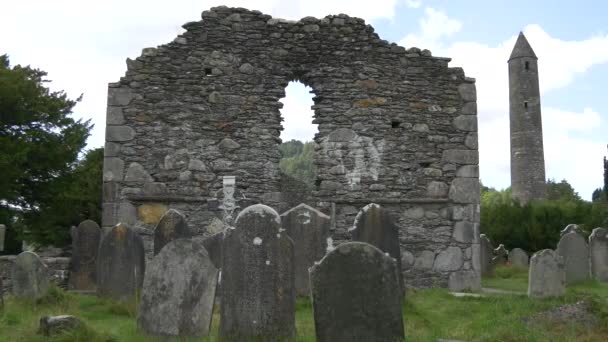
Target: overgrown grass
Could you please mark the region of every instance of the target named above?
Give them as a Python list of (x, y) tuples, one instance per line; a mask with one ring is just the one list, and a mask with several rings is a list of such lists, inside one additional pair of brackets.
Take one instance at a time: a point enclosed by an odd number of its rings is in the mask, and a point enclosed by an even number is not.
[[(455, 298), (444, 289), (409, 290), (403, 308), (407, 341), (434, 341), (438, 338), (458, 339), (469, 341), (605, 341), (608, 334), (608, 285), (590, 282), (570, 288), (565, 296), (559, 299), (531, 300), (524, 296), (490, 296), (483, 298)], [(70, 293), (54, 288), (42, 299), (35, 301), (24, 301), (8, 297), (4, 311), (0, 313), (0, 341), (46, 341), (57, 342), (72, 341), (95, 342), (126, 341), (162, 341), (136, 331), (136, 301), (121, 303), (95, 297)], [(521, 318), (548, 310), (559, 305), (575, 302), (584, 298), (589, 302), (602, 323), (590, 330), (578, 324), (559, 325), (543, 322), (530, 327)], [(83, 320), (85, 324), (81, 329), (49, 338), (36, 334), (41, 316), (71, 314)], [(297, 342), (315, 341), (314, 321), (311, 302), (305, 299), (299, 299), (296, 304)], [(493, 279), (484, 281), (502, 289), (520, 290), (527, 280), (522, 279), (522, 271), (499, 270)], [(179, 341), (218, 341), (219, 310), (214, 311), (211, 336), (201, 339), (182, 339)]]
[(494, 288), (511, 291), (523, 292), (527, 292), (528, 282), (528, 268), (523, 268), (508, 266), (497, 266), (494, 271), (492, 276), (482, 278), (482, 287)]

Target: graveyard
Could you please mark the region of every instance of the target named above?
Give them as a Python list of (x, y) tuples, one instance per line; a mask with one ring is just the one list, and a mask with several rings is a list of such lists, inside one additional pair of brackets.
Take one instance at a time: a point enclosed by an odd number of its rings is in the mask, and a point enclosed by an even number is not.
[[(511, 186), (501, 191), (481, 184), (479, 127), (477, 80), (446, 58), (414, 46), (404, 47), (383, 39), (364, 19), (342, 14), (286, 20), (254, 10), (221, 6), (202, 11), (199, 20), (185, 23), (177, 36), (161, 45), (142, 49), (139, 56), (127, 59), (122, 76), (107, 84), (104, 148), (84, 151), (92, 124), (68, 117), (78, 101), (44, 87), (46, 72), (9, 63), (8, 55), (0, 55), (0, 91), (14, 120), (0, 127), (0, 142), (10, 142), (0, 156), (8, 178), (0, 187), (0, 341), (260, 341), (378, 342), (417, 341), (606, 341), (608, 337), (608, 162), (604, 156), (604, 186), (593, 191), (593, 201), (584, 200), (565, 179), (559, 183), (546, 177), (541, 113), (538, 57), (522, 31), (518, 35), (508, 58)], [(283, 100), (288, 85), (295, 80), (311, 88), (311, 113), (318, 130), (310, 142), (282, 141)]]

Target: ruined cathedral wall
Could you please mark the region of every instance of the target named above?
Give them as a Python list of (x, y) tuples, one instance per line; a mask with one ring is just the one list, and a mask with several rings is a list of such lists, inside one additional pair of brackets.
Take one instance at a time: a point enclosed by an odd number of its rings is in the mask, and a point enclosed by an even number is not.
[(432, 57), (429, 51), (402, 47), (381, 40), (363, 20), (342, 15), (320, 19), (306, 18), (296, 22), (275, 19), (256, 11), (219, 7), (203, 12), (202, 21), (184, 24), (186, 31), (169, 44), (145, 51), (136, 59), (127, 61), (128, 70), (120, 82), (109, 84), (104, 173), (103, 227), (110, 227), (121, 220), (138, 228), (150, 246), (150, 234), (160, 215), (169, 207), (185, 212), (190, 226), (203, 236), (222, 229), (223, 176), (236, 176), (235, 202), (241, 208), (259, 202), (284, 210), (285, 195), (278, 166), (281, 123), (280, 102), (289, 81), (298, 80), (311, 87), (314, 93), (314, 119), (319, 131), (315, 138), (315, 160), (319, 175), (311, 196), (315, 206), (333, 218), (332, 234), (336, 242), (347, 241), (356, 212), (371, 201), (392, 209), (400, 228), (404, 270), (408, 284), (416, 286), (446, 286), (450, 278), (461, 279), (477, 275), (479, 203), (476, 100), (474, 80), (466, 77), (461, 68), (448, 68), (449, 59)]

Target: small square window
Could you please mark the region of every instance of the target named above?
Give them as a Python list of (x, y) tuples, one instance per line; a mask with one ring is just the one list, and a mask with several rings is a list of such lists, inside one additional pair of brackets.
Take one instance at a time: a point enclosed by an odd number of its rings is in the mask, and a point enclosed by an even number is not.
[(391, 123), (391, 127), (394, 128), (399, 128), (400, 126), (400, 122), (398, 121), (392, 121)]
[(212, 74), (212, 68), (205, 68), (204, 71), (206, 76), (212, 76), (213, 72)]

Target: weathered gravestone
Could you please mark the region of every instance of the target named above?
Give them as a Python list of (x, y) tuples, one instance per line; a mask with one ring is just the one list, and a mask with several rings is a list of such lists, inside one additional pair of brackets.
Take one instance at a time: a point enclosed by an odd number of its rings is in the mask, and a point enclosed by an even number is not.
[(371, 203), (361, 209), (355, 219), (353, 227), (349, 231), (351, 234), (352, 240), (364, 242), (368, 243), (387, 253), (396, 260), (399, 273), (399, 283), (402, 290), (405, 290), (402, 273), (401, 260), (401, 256), (399, 240), (399, 230), (391, 217), (389, 212), (375, 203)]
[(136, 295), (140, 290), (142, 286), (145, 269), (145, 258), (142, 237), (123, 223), (119, 223), (114, 227), (104, 236), (99, 249), (97, 263), (97, 295), (104, 297), (121, 300), (126, 300)]
[(590, 275), (589, 262), (589, 249), (585, 238), (576, 230), (571, 230), (562, 236), (557, 246), (556, 253), (563, 257), (565, 265), (566, 283), (567, 285), (588, 280)]
[(209, 236), (206, 238), (202, 239), (202, 243), (208, 254), (213, 264), (216, 268), (221, 269), (222, 246), (224, 237), (224, 232), (220, 232)]
[(541, 298), (562, 296), (565, 292), (565, 280), (564, 259), (556, 252), (549, 249), (545, 249), (534, 254), (530, 260), (528, 294), (529, 298)]
[(148, 265), (144, 279), (141, 303), (137, 322), (138, 328), (148, 334), (162, 336), (176, 336), (183, 337), (208, 335), (210, 330), (217, 282), (219, 271), (213, 264), (201, 241), (185, 239), (176, 239), (164, 246), (160, 253), (156, 255)]
[(258, 204), (246, 208), (240, 212), (235, 221), (235, 228), (226, 231), (222, 248), (222, 305), (219, 336), (222, 341), (291, 341), (295, 340), (295, 295), (294, 250), (293, 243), (287, 235), (282, 233), (280, 216), (271, 207)]
[(485, 234), (480, 234), (480, 257), (481, 271), (482, 275), (489, 275), (492, 273), (493, 269), (492, 261), (493, 257), (494, 249), (492, 244)]
[(42, 297), (47, 293), (49, 286), (49, 272), (47, 267), (35, 253), (26, 251), (19, 254), (14, 260), (11, 274), (12, 288), (12, 292), (15, 297), (31, 299), (37, 299)]
[(404, 328), (401, 308), (402, 292), (399, 280), (400, 273), (396, 261), (377, 248), (369, 244), (360, 242), (349, 242), (340, 245), (330, 252), (317, 264), (312, 267), (310, 271), (314, 318), (317, 342), (364, 341), (368, 342), (381, 341), (404, 341)]
[(560, 233), (560, 237), (563, 236), (568, 233), (573, 232), (581, 233), (579, 226), (575, 224), (568, 224)]
[(495, 266), (500, 265), (504, 265), (507, 263), (508, 259), (508, 252), (503, 244), (500, 244), (494, 251), (494, 256), (492, 259), (492, 265)]
[(0, 252), (3, 251), (4, 251), (4, 245), (6, 233), (6, 226), (2, 224), (0, 224)]
[(70, 264), (70, 273), (68, 285), (69, 289), (76, 290), (96, 290), (96, 264), (101, 234), (101, 230), (98, 224), (91, 220), (85, 220), (78, 225), (78, 227), (72, 230), (72, 240), (73, 252)]
[(175, 209), (170, 209), (162, 216), (155, 228), (154, 233), (154, 255), (157, 255), (164, 246), (169, 242), (179, 238), (189, 238), (191, 234), (184, 216)]
[(591, 275), (600, 282), (608, 282), (608, 230), (603, 228), (594, 228), (589, 238), (590, 258)]
[(282, 224), (287, 234), (294, 241), (295, 267), (295, 277), (296, 295), (301, 296), (310, 296), (310, 285), (308, 268), (313, 265), (315, 261), (319, 261), (325, 254), (327, 246), (327, 238), (329, 237), (330, 217), (315, 209), (305, 204), (299, 204), (299, 205), (287, 211), (281, 215)]
[(519, 248), (513, 248), (508, 254), (508, 259), (510, 264), (515, 267), (526, 268), (528, 267), (529, 263), (529, 259), (528, 255), (523, 249)]

